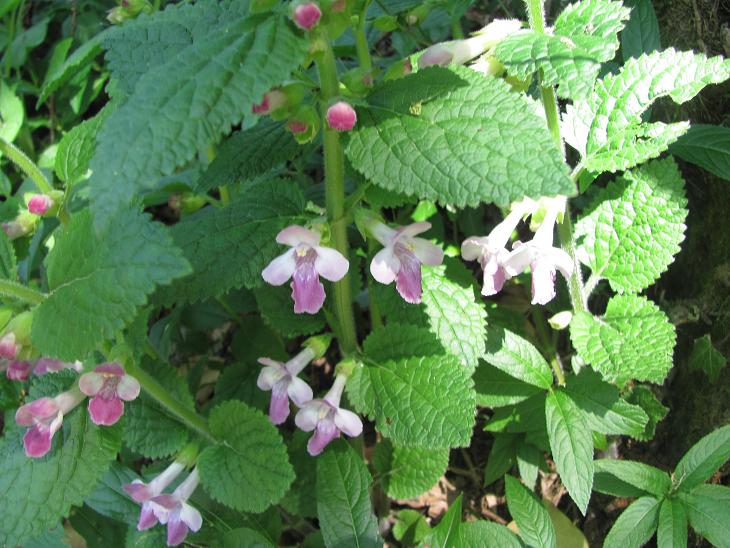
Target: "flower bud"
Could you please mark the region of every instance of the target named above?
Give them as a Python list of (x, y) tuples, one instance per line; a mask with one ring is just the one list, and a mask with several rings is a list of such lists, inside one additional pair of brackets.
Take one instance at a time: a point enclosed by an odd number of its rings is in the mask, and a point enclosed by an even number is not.
[(278, 89), (273, 89), (265, 94), (261, 102), (252, 106), (252, 114), (267, 115), (274, 111), (283, 107), (287, 104), (287, 97), (285, 93)]
[(317, 4), (310, 2), (309, 3), (299, 4), (294, 10), (293, 18), (296, 25), (303, 30), (310, 30), (316, 26), (322, 16), (322, 12)]
[(409, 56), (406, 58), (396, 62), (387, 69), (383, 77), (384, 81), (394, 80), (408, 75), (413, 72), (413, 66)]
[(321, 358), (326, 352), (332, 340), (332, 334), (328, 333), (314, 336), (304, 341), (303, 346), (310, 349), (314, 355), (310, 360), (315, 360)]
[(353, 128), (357, 120), (356, 113), (352, 106), (346, 102), (340, 101), (329, 107), (326, 117), (329, 127), (337, 131), (348, 131)]
[(14, 240), (29, 234), (34, 230), (38, 220), (38, 216), (33, 214), (26, 210), (21, 210), (14, 220), (3, 223), (2, 228), (10, 240)]
[(358, 67), (343, 74), (341, 78), (342, 83), (347, 87), (350, 92), (356, 95), (363, 96), (367, 95), (373, 85), (373, 76), (372, 69), (366, 69), (362, 67)]
[(28, 211), (33, 214), (41, 216), (45, 215), (48, 211), (54, 204), (53, 200), (50, 196), (43, 194), (37, 194), (32, 196), (28, 202)]
[(568, 327), (572, 319), (572, 311), (567, 310), (558, 313), (552, 316), (548, 321), (551, 327), (556, 330), (562, 330)]
[(291, 117), (287, 123), (287, 127), (292, 133), (296, 141), (300, 144), (305, 144), (312, 141), (318, 133), (320, 126), (320, 117), (311, 105), (301, 105)]

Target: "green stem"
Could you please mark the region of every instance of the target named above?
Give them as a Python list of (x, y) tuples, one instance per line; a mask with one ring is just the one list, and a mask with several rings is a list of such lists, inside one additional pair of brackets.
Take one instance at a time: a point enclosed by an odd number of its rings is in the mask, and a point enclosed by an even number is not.
[(581, 264), (577, 257), (574, 242), (572, 231), (572, 225), (569, 207), (566, 200), (566, 210), (564, 215), (563, 222), (558, 224), (558, 234), (563, 248), (571, 258), (573, 265), (573, 271), (567, 281), (568, 288), (573, 308), (575, 312), (584, 312), (588, 310), (586, 301), (582, 285)]
[(36, 166), (34, 162), (19, 149), (12, 144), (0, 138), (0, 151), (4, 154), (20, 168), (26, 175), (32, 179), (40, 191), (45, 194), (50, 193), (53, 189), (51, 185), (47, 180), (41, 170)]
[(559, 386), (565, 386), (565, 375), (561, 366), (558, 360), (557, 356), (551, 360), (551, 366), (558, 382)]
[(46, 297), (46, 295), (36, 290), (10, 280), (0, 280), (0, 295), (11, 297), (31, 304), (40, 304)]
[[(320, 81), (323, 120), (322, 124), (324, 157), (326, 205), (327, 216), (330, 224), (333, 247), (345, 257), (349, 257), (345, 204), (344, 169), (344, 155), (338, 132), (328, 127), (326, 119), (326, 111), (330, 101), (339, 95), (339, 85), (335, 57), (329, 41), (325, 41), (326, 45), (321, 57), (317, 62)], [(340, 281), (333, 284), (334, 313), (338, 326), (339, 345), (342, 352), (347, 355), (357, 349), (357, 337), (352, 304), (349, 272)]]
[(464, 33), (462, 28), (460, 19), (456, 19), (451, 21), (451, 25), (452, 37), (454, 40), (459, 39), (464, 39)]
[(361, 68), (368, 70), (372, 69), (372, 61), (366, 33), (367, 13), (371, 0), (365, 0), (359, 16), (358, 23), (354, 30), (356, 49), (359, 63)]
[(182, 423), (190, 429), (195, 431), (210, 442), (216, 442), (215, 438), (209, 429), (206, 420), (190, 409), (184, 406), (177, 400), (153, 377), (134, 363), (129, 362), (125, 364), (128, 373), (138, 380), (145, 392), (164, 408), (177, 418)]

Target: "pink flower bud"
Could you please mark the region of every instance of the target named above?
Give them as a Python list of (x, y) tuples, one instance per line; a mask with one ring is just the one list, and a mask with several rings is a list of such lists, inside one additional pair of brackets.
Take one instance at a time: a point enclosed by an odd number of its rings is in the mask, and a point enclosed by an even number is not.
[(299, 121), (295, 120), (290, 120), (287, 125), (290, 131), (295, 134), (299, 134), (303, 133), (307, 131), (310, 126), (304, 122)]
[(36, 215), (42, 216), (50, 209), (53, 204), (53, 199), (47, 195), (41, 194), (37, 194), (30, 199), (28, 203), (28, 211)]
[(17, 361), (13, 360), (15, 361), (11, 361), (6, 372), (6, 375), (9, 380), (18, 381), (24, 381), (28, 379), (32, 366), (31, 362), (25, 361)]
[(2, 224), (2, 228), (5, 233), (10, 240), (14, 240), (27, 234), (27, 231), (24, 226), (20, 223), (16, 221), (10, 221)]
[(11, 360), (15, 359), (20, 349), (20, 345), (16, 342), (16, 338), (15, 333), (11, 331), (5, 334), (0, 340), (0, 358), (5, 358)]
[(286, 105), (287, 97), (285, 93), (277, 89), (273, 89), (265, 94), (261, 102), (262, 103), (252, 105), (252, 113), (260, 115), (266, 115)]
[(300, 28), (306, 30), (310, 30), (315, 26), (316, 26), (321, 17), (322, 13), (318, 5), (314, 3), (304, 3), (306, 4), (301, 4), (294, 9), (294, 23)]
[(340, 131), (348, 131), (353, 128), (357, 120), (356, 113), (352, 106), (346, 102), (340, 101), (329, 108), (326, 115), (328, 125), (333, 129)]

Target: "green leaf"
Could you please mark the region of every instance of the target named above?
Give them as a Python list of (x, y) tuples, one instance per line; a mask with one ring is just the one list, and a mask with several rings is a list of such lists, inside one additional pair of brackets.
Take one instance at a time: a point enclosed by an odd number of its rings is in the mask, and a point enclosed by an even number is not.
[(661, 498), (665, 496), (672, 489), (672, 484), (671, 479), (667, 473), (659, 469), (649, 465), (633, 461), (609, 459), (600, 459), (593, 462), (596, 474), (610, 475), (648, 494)]
[(328, 548), (344, 546), (373, 547), (382, 546), (383, 542), (378, 532), (377, 520), (372, 511), (369, 490), (372, 483), (372, 479), (363, 460), (347, 442), (336, 439), (316, 461), (317, 472), (316, 495), (319, 523), (325, 543)]
[(198, 190), (206, 191), (238, 182), (252, 179), (267, 172), (294, 156), (299, 146), (282, 122), (275, 122), (268, 120), (263, 120), (252, 128), (234, 133), (222, 144), (214, 160), (200, 178), (198, 184)]
[(523, 382), (485, 362), (480, 362), (474, 374), (477, 405), (492, 408), (504, 407), (521, 402), (532, 396), (542, 392), (539, 388)]
[(537, 349), (528, 341), (516, 334), (497, 326), (490, 326), (487, 331), (485, 360), (491, 365), (526, 383), (545, 389), (551, 388), (553, 381), (553, 375), (549, 365)]
[(593, 480), (593, 438), (583, 413), (563, 390), (548, 393), (545, 407), (547, 428), (551, 449), (560, 478), (580, 510), (585, 515), (590, 497)]
[(712, 432), (702, 438), (690, 448), (677, 465), (674, 472), (674, 477), (676, 484), (676, 488), (682, 491), (688, 491), (705, 481), (730, 459), (730, 424)]
[(366, 356), (376, 362), (419, 356), (438, 356), (446, 354), (441, 342), (427, 328), (408, 324), (390, 323), (386, 326), (382, 326), (375, 329), (369, 334), (363, 343), (363, 349)]
[(682, 159), (700, 166), (715, 175), (726, 180), (730, 180), (730, 128), (710, 125), (693, 124), (688, 131), (670, 147), (670, 152)]
[(689, 522), (694, 530), (718, 548), (730, 548), (730, 522), (728, 518), (730, 514), (730, 488), (717, 485), (699, 485), (689, 493), (680, 493), (679, 497), (686, 511)]
[(554, 528), (547, 511), (535, 495), (518, 480), (508, 475), (505, 478), (505, 489), (508, 508), (519, 529), (519, 534), (525, 543), (536, 548), (556, 548), (556, 540)]
[(512, 433), (525, 432), (545, 431), (546, 426), (545, 417), (545, 406), (546, 392), (541, 392), (513, 406), (500, 408), (495, 411), (490, 420), (485, 427), (485, 431), (498, 432), (508, 432)]
[(532, 489), (535, 485), (538, 477), (539, 469), (545, 467), (545, 460), (542, 451), (532, 444), (523, 441), (517, 449), (516, 460), (521, 480), (527, 487)]
[(60, 141), (56, 154), (54, 170), (59, 179), (68, 186), (72, 186), (85, 178), (88, 171), (89, 163), (96, 150), (96, 138), (100, 127), (106, 120), (113, 110), (113, 106), (106, 106), (101, 112), (92, 118), (83, 122), (70, 130)]
[(135, 315), (137, 308), (145, 304), (156, 285), (165, 284), (189, 272), (189, 265), (174, 246), (166, 230), (162, 225), (151, 222), (146, 215), (129, 211), (120, 211), (102, 232), (94, 233), (90, 211), (85, 210), (74, 215), (69, 224), (61, 228), (55, 235), (55, 245), (46, 258), (47, 277), (50, 294), (37, 308), (32, 329), (32, 343), (44, 355), (72, 361), (96, 349), (102, 341), (112, 339)]
[(102, 51), (101, 43), (109, 31), (107, 30), (101, 32), (85, 42), (80, 46), (60, 65), (47, 75), (43, 83), (36, 105), (37, 107), (46, 102), (49, 97), (68, 82), (81, 71), (84, 67), (92, 62)]
[(165, 302), (184, 300), (194, 302), (210, 297), (221, 295), (234, 288), (251, 287), (263, 284), (262, 271), (270, 261), (288, 249), (275, 242), (277, 232), (289, 225), (302, 223), (305, 202), (301, 192), (295, 184), (279, 180), (275, 180), (251, 186), (228, 206), (221, 208), (209, 206), (185, 218), (170, 230), (175, 242), (183, 251), (193, 268), (193, 273), (162, 291), (160, 297)]
[(6, 142), (11, 143), (15, 140), (23, 125), (25, 117), (25, 109), (23, 101), (11, 86), (4, 82), (0, 84), (0, 138), (4, 139)]
[(571, 339), (580, 356), (602, 374), (605, 380), (622, 383), (630, 379), (641, 380), (662, 384), (673, 364), (672, 356), (676, 338), (675, 329), (661, 309), (655, 304), (644, 297), (629, 295), (616, 295), (609, 301), (605, 316), (599, 319), (586, 312), (575, 314), (570, 325)]
[(682, 103), (694, 98), (707, 84), (724, 82), (730, 75), (730, 62), (718, 57), (708, 58), (704, 55), (670, 49), (629, 59), (617, 74), (610, 74), (597, 82), (590, 97), (567, 107), (562, 127), (565, 140), (581, 153), (583, 168), (596, 172), (625, 170), (657, 156), (688, 128), (688, 124), (642, 124), (642, 115), (658, 98), (669, 96), (675, 103)]
[(414, 546), (419, 544), (426, 536), (430, 531), (430, 526), (422, 514), (414, 510), (405, 509), (399, 511), (396, 515), (396, 520), (393, 526), (393, 536), (405, 546)]
[(417, 306), (405, 302), (398, 294), (392, 284), (388, 286), (379, 285), (374, 288), (377, 301), (386, 317), (388, 327), (393, 323), (408, 324), (426, 327), (434, 334), (446, 352), (459, 358), (460, 362), (472, 369), (476, 367), (484, 352), (486, 310), (477, 294), (472, 273), (457, 260), (447, 259), (442, 265), (435, 267), (422, 266), (422, 283), (423, 287), (422, 304)]
[(426, 544), (435, 548), (459, 548), (459, 544), (461, 539), (460, 535), (463, 494), (460, 494), (455, 501), (450, 504), (448, 510), (441, 519), (438, 524), (433, 530)]
[(316, 465), (307, 450), (309, 435), (297, 429), (287, 443), (289, 458), (295, 472), (295, 479), (281, 504), (289, 513), (308, 518), (316, 518), (316, 506), (312, 502), (312, 495), (316, 488)]
[(684, 181), (674, 160), (668, 158), (655, 161), (628, 172), (610, 184), (599, 193), (588, 208), (589, 213), (581, 218), (576, 227), (576, 238), (583, 239), (580, 251), (584, 263), (590, 267), (595, 277), (608, 279), (612, 288), (619, 292), (639, 292), (655, 282), (673, 261), (684, 238), (687, 199), (684, 190)]
[(271, 504), (278, 502), (284, 495), (294, 479), (294, 472), (288, 460), (285, 446), (278, 431), (261, 412), (252, 409), (239, 401), (229, 401), (214, 407), (209, 418), (209, 426), (212, 432), (222, 443), (208, 447), (201, 454), (198, 460), (198, 467), (204, 488), (216, 500), (236, 510), (248, 512), (261, 512)]
[(649, 418), (649, 420), (642, 434), (635, 437), (640, 441), (647, 441), (653, 438), (656, 430), (656, 425), (667, 415), (669, 408), (663, 405), (657, 398), (649, 387), (640, 385), (634, 385), (626, 396), (627, 401), (642, 408)]
[(604, 542), (603, 548), (622, 548), (642, 546), (650, 540), (657, 527), (659, 514), (660, 500), (647, 496), (638, 499), (627, 508), (618, 518), (609, 532)]
[(376, 445), (373, 459), (373, 463), (379, 475), (383, 488), (389, 497), (393, 499), (408, 499), (418, 497), (435, 485), (444, 474), (449, 462), (449, 448), (403, 447), (394, 446), (386, 439)]
[[(118, 462), (114, 461), (94, 489), (86, 498), (84, 503), (98, 513), (109, 518), (135, 526), (140, 516), (140, 507), (123, 489), (123, 485), (130, 483), (135, 479), (139, 479), (137, 474)], [(128, 429), (126, 413), (125, 409), (125, 427)]]
[(677, 499), (667, 498), (662, 501), (659, 514), (657, 537), (657, 544), (658, 548), (686, 548), (687, 544), (688, 529), (687, 522), (687, 516), (682, 503)]
[(557, 545), (562, 548), (589, 548), (589, 544), (582, 531), (573, 523), (571, 519), (558, 509), (547, 499), (543, 499), (543, 503), (549, 515), (555, 530)]
[(294, 314), (290, 286), (286, 284), (280, 288), (265, 284), (254, 289), (255, 299), (262, 316), (267, 324), (286, 337), (294, 337), (304, 335), (311, 335), (320, 331), (325, 327), (326, 321), (322, 310), (316, 314)]
[(414, 74), (384, 84), (371, 93), (368, 99), (369, 106), (358, 109), (358, 123), (351, 136), (345, 152), (352, 166), (369, 180), (383, 188), (458, 207), (474, 206), (481, 202), (493, 202), (502, 207), (517, 199), (575, 192), (559, 152), (542, 118), (536, 115), (527, 99), (515, 93), (501, 79), (486, 77), (463, 67), (446, 68), (430, 67)]
[(1, 231), (0, 238), (0, 278), (13, 281), (17, 280), (17, 261), (13, 245), (4, 231)]
[(587, 368), (583, 368), (578, 375), (570, 375), (567, 380), (566, 391), (569, 396), (583, 412), (588, 427), (592, 430), (606, 434), (618, 435), (622, 434), (636, 437), (643, 434), (649, 419), (647, 415), (641, 407), (630, 404), (620, 397), (617, 388), (601, 379), (600, 375)]
[(723, 354), (712, 345), (709, 333), (699, 338), (695, 339), (691, 355), (689, 361), (689, 368), (692, 370), (702, 370), (713, 383), (718, 381), (720, 375), (720, 371), (726, 364), (726, 360)]
[(586, 0), (570, 5), (558, 16), (552, 33), (548, 34), (527, 30), (512, 34), (500, 42), (495, 49), (495, 55), (505, 66), (509, 74), (523, 80), (541, 69), (544, 84), (552, 86), (558, 85), (558, 93), (561, 97), (577, 99), (585, 97), (591, 92), (603, 63), (612, 59), (619, 45), (617, 35), (629, 16), (629, 9), (623, 7), (621, 3), (608, 0)]
[(622, 56), (625, 61), (632, 57), (637, 58), (644, 54), (659, 50), (661, 46), (658, 21), (651, 0), (627, 0), (626, 5), (631, 8), (630, 18), (620, 35)]
[(459, 546), (466, 547), (477, 547), (522, 548), (523, 544), (519, 540), (517, 536), (506, 527), (490, 521), (482, 520), (461, 523), (459, 531), (460, 535), (460, 542)]
[(495, 434), (494, 441), (491, 447), (485, 469), (483, 485), (487, 487), (499, 479), (505, 474), (511, 470), (515, 463), (517, 450), (523, 439), (521, 435), (501, 433), (503, 434)]
[(92, 423), (84, 404), (64, 417), (63, 428), (55, 435), (51, 451), (47, 456), (37, 459), (28, 458), (24, 453), (22, 442), (24, 429), (6, 424), (5, 434), (0, 444), (0, 488), (4, 495), (0, 499), (0, 511), (3, 517), (0, 529), (0, 545), (15, 546), (55, 526), (61, 518), (68, 516), (72, 506), (79, 506), (90, 493), (116, 456), (121, 446), (121, 424), (110, 427), (98, 427)]
[[(180, 450), (188, 440), (189, 434), (187, 428), (175, 417), (143, 391), (138, 399), (125, 404), (125, 422), (124, 441), (127, 446), (134, 451), (150, 458), (159, 458), (173, 454)], [(194, 411), (194, 401), (188, 390), (186, 381), (175, 369), (168, 365), (160, 363), (156, 363), (145, 367), (152, 375), (177, 401)]]
[(112, 211), (130, 203), (161, 176), (167, 175), (193, 158), (196, 153), (212, 144), (250, 113), (251, 105), (259, 101), (266, 91), (285, 80), (304, 59), (306, 42), (294, 33), (283, 17), (271, 16), (253, 17), (241, 16), (234, 13), (193, 41), (191, 45), (139, 77), (130, 98), (111, 115), (99, 133), (97, 150), (92, 162), (91, 199), (96, 218), (101, 224)]
[(260, 533), (248, 528), (239, 528), (228, 531), (222, 538), (221, 543), (223, 548), (237, 548), (245, 546), (247, 548), (276, 548), (276, 545), (272, 543)]
[(359, 411), (375, 418), (377, 430), (400, 446), (416, 446), (436, 448), (469, 446), (475, 419), (475, 394), (469, 372), (453, 356), (434, 356), (387, 361), (381, 364), (370, 362), (357, 369), (347, 385), (348, 395)]

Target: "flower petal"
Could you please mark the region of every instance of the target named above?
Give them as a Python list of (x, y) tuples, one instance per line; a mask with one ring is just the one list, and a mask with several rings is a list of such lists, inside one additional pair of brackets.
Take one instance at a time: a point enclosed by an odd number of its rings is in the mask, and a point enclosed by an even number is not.
[(123, 490), (135, 501), (141, 503), (145, 502), (154, 496), (148, 485), (139, 479), (135, 479), (131, 483), (122, 485)]
[(94, 372), (90, 372), (82, 375), (79, 379), (79, 388), (86, 396), (94, 396), (101, 390), (104, 385), (105, 379), (101, 373)]
[(374, 279), (379, 282), (386, 285), (392, 283), (396, 278), (397, 274), (401, 267), (401, 263), (394, 253), (392, 247), (385, 247), (374, 256), (370, 266), (371, 273)]
[(38, 458), (43, 456), (50, 451), (53, 434), (51, 432), (48, 428), (44, 428), (40, 425), (35, 425), (27, 430), (23, 438), (23, 443), (26, 456), (33, 458)]
[(295, 259), (296, 249), (290, 249), (283, 254), (272, 260), (266, 268), (262, 272), (263, 279), (268, 283), (275, 286), (280, 286), (290, 279), (294, 272), (296, 267), (296, 261)]
[(329, 419), (324, 419), (318, 422), (314, 435), (308, 440), (307, 449), (311, 456), (315, 456), (321, 453), (324, 449), (331, 441), (340, 436), (340, 431), (335, 424), (333, 420)]
[(532, 266), (532, 304), (544, 305), (550, 302), (556, 295), (555, 288), (555, 270), (549, 262), (545, 261), (535, 261)]
[(412, 237), (427, 231), (432, 227), (431, 223), (424, 221), (410, 224), (402, 227), (398, 229), (399, 237), (404, 238), (412, 238)]
[(512, 252), (509, 253), (502, 263), (502, 265), (505, 271), (510, 277), (517, 276), (524, 272), (526, 269), (534, 259), (535, 253), (529, 244), (521, 244), (520, 242), (516, 242)]
[(131, 401), (137, 398), (140, 392), (140, 385), (137, 379), (127, 374), (125, 374), (120, 380), (117, 386), (117, 394), (123, 401)]
[(310, 386), (303, 380), (297, 377), (292, 377), (291, 381), (288, 386), (288, 394), (292, 401), (300, 408), (306, 403), (312, 400), (313, 396), (313, 392)]
[(320, 419), (321, 411), (323, 411), (322, 407), (325, 406), (329, 409), (329, 405), (321, 400), (312, 400), (305, 404), (297, 413), (295, 417), (295, 423), (297, 427), (306, 432), (309, 432), (315, 429)]
[(401, 266), (396, 279), (396, 287), (399, 293), (406, 302), (413, 304), (417, 304), (421, 303), (422, 289), (421, 264), (412, 252), (408, 251), (399, 254)]
[(92, 421), (97, 425), (109, 426), (115, 424), (123, 414), (124, 409), (124, 405), (121, 399), (117, 397), (105, 398), (98, 395), (89, 400), (88, 409)]
[(146, 530), (154, 526), (158, 523), (158, 520), (149, 504), (143, 504), (140, 514), (139, 520), (136, 528), (140, 531)]
[(351, 437), (359, 436), (362, 432), (363, 428), (363, 424), (359, 416), (353, 412), (346, 409), (339, 408), (335, 413), (334, 421), (336, 426), (344, 433)]
[(438, 246), (422, 238), (415, 238), (412, 240), (413, 252), (419, 261), (423, 264), (431, 266), (435, 266), (439, 265), (443, 262), (444, 254), (443, 250)]
[(122, 366), (116, 363), (105, 363), (97, 366), (94, 371), (97, 373), (115, 375), (120, 377), (125, 375), (125, 371)]
[(315, 249), (317, 256), (315, 263), (315, 269), (319, 275), (332, 282), (336, 282), (343, 278), (347, 272), (349, 267), (349, 261), (338, 251), (332, 248), (316, 246)]
[(17, 361), (13, 360), (15, 361), (11, 361), (6, 372), (6, 375), (9, 380), (18, 381), (24, 381), (28, 379), (32, 366), (31, 362), (25, 361)]
[(289, 399), (287, 392), (288, 382), (281, 380), (273, 386), (269, 410), (269, 416), (271, 424), (278, 425), (284, 423), (289, 415), (290, 412)]
[(257, 383), (258, 388), (266, 391), (271, 390), (275, 383), (288, 373), (282, 363), (268, 358), (259, 358), (258, 362), (265, 365), (258, 376)]
[(461, 247), (461, 255), (464, 260), (471, 261), (479, 259), (488, 252), (489, 237), (480, 237), (472, 236), (463, 241)]
[(566, 279), (569, 278), (573, 271), (574, 265), (569, 254), (562, 249), (558, 248), (551, 248), (546, 254), (545, 258), (551, 262), (562, 274)]
[(188, 532), (188, 527), (178, 516), (178, 519), (170, 519), (167, 525), (167, 546), (179, 546), (185, 539)]
[(321, 237), (319, 233), (298, 225), (292, 225), (285, 228), (277, 234), (276, 239), (277, 243), (287, 245), (291, 247), (296, 247), (302, 244), (312, 247), (314, 247), (318, 245), (321, 239)]
[(292, 277), (292, 297), (295, 303), (294, 310), (295, 313), (303, 313), (316, 314), (321, 308), (325, 299), (325, 292), (313, 262), (303, 262), (298, 265)]
[(17, 424), (24, 426), (31, 426), (35, 423), (34, 419), (46, 419), (55, 415), (59, 412), (59, 408), (56, 402), (52, 398), (43, 397), (21, 406), (16, 412), (15, 419)]
[(202, 517), (199, 511), (195, 508), (189, 504), (182, 502), (182, 509), (180, 515), (182, 521), (188, 526), (191, 531), (196, 532), (201, 528), (202, 524)]

